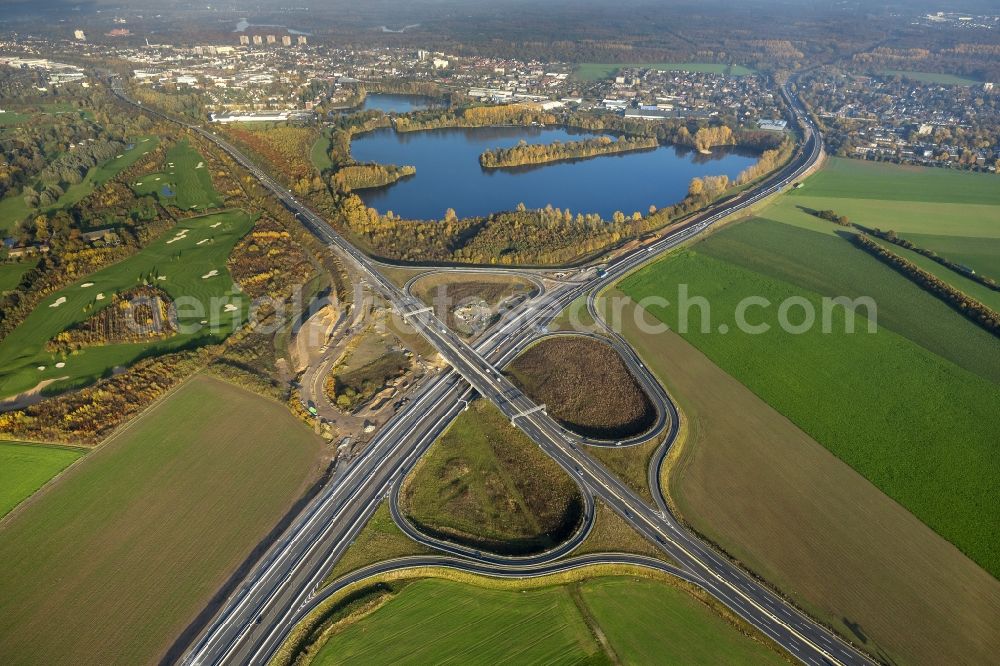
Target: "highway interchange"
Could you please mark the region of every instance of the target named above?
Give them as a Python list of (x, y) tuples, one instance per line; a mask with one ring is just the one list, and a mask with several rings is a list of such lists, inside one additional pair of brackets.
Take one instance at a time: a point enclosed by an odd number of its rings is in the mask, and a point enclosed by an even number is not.
[[(310, 231), (355, 267), (384, 299), (438, 350), (450, 367), (422, 385), (407, 404), (376, 434), (367, 449), (320, 491), (251, 570), (181, 657), (184, 664), (266, 664), (294, 626), (322, 601), (348, 584), (388, 571), (415, 566), (442, 566), (493, 576), (536, 576), (596, 563), (623, 563), (658, 568), (697, 584), (804, 664), (872, 664), (868, 657), (807, 616), (704, 543), (673, 518), (658, 491), (658, 468), (677, 432), (679, 416), (669, 397), (627, 344), (609, 326), (605, 332), (652, 399), (660, 415), (657, 428), (627, 445), (667, 431), (648, 474), (658, 504), (653, 508), (585, 452), (585, 442), (563, 428), (521, 392), (499, 371), (521, 351), (545, 333), (547, 324), (578, 298), (586, 296), (595, 321), (602, 322), (596, 307), (596, 295), (638, 267), (702, 233), (721, 220), (746, 209), (789, 186), (820, 161), (822, 153), (819, 133), (785, 87), (781, 92), (800, 120), (804, 141), (788, 165), (756, 187), (707, 209), (649, 244), (611, 260), (603, 271), (589, 270), (583, 279), (565, 282), (513, 310), (472, 344), (464, 341), (421, 303), (383, 276), (377, 264), (338, 234), (327, 222), (224, 139), (196, 125), (186, 125), (227, 152), (296, 215)], [(572, 538), (552, 551), (527, 558), (498, 557), (440, 541), (420, 533), (401, 516), (395, 501), (402, 478), (475, 394), (491, 401), (576, 480), (585, 499), (584, 521)], [(320, 584), (377, 508), (389, 496), (394, 518), (407, 534), (444, 554), (379, 563), (320, 589)], [(586, 536), (593, 522), (595, 498), (600, 499), (677, 563), (677, 568), (650, 558), (617, 554), (565, 558)], [(125, 101), (133, 105), (116, 79), (113, 90)]]

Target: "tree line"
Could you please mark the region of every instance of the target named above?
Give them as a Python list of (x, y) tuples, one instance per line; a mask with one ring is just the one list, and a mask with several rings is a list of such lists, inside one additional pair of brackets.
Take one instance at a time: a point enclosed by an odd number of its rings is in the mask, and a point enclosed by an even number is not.
[(859, 246), (950, 306), (984, 329), (1000, 338), (1000, 314), (981, 302), (969, 296), (903, 257), (891, 251), (872, 240), (865, 233), (853, 235), (854, 242)]
[(765, 150), (757, 162), (740, 172), (736, 179), (735, 184), (741, 186), (754, 181), (770, 173), (782, 165), (790, 158), (794, 148), (794, 142), (789, 139), (785, 139), (778, 148)]
[(994, 278), (979, 274), (970, 268), (962, 265), (938, 254), (932, 250), (918, 246), (906, 239), (899, 237), (894, 230), (883, 231), (876, 228), (867, 231), (872, 235), (894, 244), (922, 255), (969, 279), (995, 291), (1000, 291), (1000, 286)]
[(557, 141), (549, 144), (529, 144), (523, 140), (513, 147), (505, 149), (499, 148), (484, 151), (479, 158), (480, 164), (485, 168), (496, 168), (548, 163), (558, 161), (575, 159), (640, 150), (655, 149), (659, 144), (655, 137), (620, 137), (616, 140), (606, 136), (602, 136), (578, 141), (564, 142)]

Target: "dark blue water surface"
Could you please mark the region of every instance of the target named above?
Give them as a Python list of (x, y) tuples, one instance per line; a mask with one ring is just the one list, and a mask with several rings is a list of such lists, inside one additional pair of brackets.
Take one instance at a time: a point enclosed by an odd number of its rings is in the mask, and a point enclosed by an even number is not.
[(542, 208), (548, 204), (577, 213), (597, 213), (608, 220), (615, 211), (646, 213), (651, 204), (661, 208), (683, 200), (692, 177), (724, 174), (732, 178), (758, 158), (751, 152), (717, 148), (709, 156), (675, 146), (662, 146), (654, 150), (510, 169), (481, 169), (477, 158), (485, 149), (514, 146), (521, 138), (532, 144), (581, 139), (581, 135), (558, 128), (489, 127), (469, 129), (448, 129), (398, 134), (385, 128), (354, 138), (351, 154), (357, 161), (416, 166), (416, 174), (386, 187), (358, 191), (365, 202), (383, 213), (390, 210), (406, 219), (441, 219), (449, 206), (461, 217), (476, 216), (515, 208), (521, 201), (529, 208)]
[(388, 113), (407, 113), (441, 105), (441, 101), (430, 97), (418, 95), (375, 93), (368, 93), (362, 105), (360, 110), (378, 110)]

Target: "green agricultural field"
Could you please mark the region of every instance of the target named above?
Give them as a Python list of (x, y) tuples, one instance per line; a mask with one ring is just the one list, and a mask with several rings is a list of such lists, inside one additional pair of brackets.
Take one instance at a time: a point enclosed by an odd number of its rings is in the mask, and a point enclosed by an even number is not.
[(897, 76), (923, 83), (963, 86), (970, 86), (981, 85), (981, 81), (948, 74), (907, 70), (884, 70), (878, 73), (884, 76)]
[(480, 548), (513, 554), (535, 552), (551, 547), (568, 537), (577, 526), (582, 508), (582, 499), (573, 480), (523, 433), (511, 425), (491, 403), (476, 400), (432, 446), (406, 481), (401, 498), (402, 508), (409, 518), (435, 535)]
[(319, 474), (322, 441), (293, 417), (284, 406), (218, 380), (196, 376), (81, 461), (39, 495), (0, 529), (0, 558), (5, 568), (0, 583), (0, 651), (6, 663), (155, 663), (164, 658), (169, 647)]
[[(995, 575), (1000, 574), (1000, 555), (994, 546), (1000, 536), (1000, 503), (994, 490), (1000, 482), (1000, 464), (992, 448), (1000, 438), (1000, 386), (955, 365), (882, 325), (874, 335), (866, 332), (868, 321), (862, 318), (846, 333), (843, 307), (832, 310), (831, 333), (824, 333), (819, 323), (799, 335), (780, 330), (775, 307), (752, 307), (748, 320), (772, 327), (766, 334), (738, 332), (733, 314), (742, 298), (753, 296), (777, 304), (794, 296), (809, 302), (819, 317), (823, 307), (816, 292), (708, 255), (713, 242), (728, 235), (725, 231), (702, 245), (707, 251), (687, 251), (647, 267), (622, 282), (620, 288), (636, 302), (649, 296), (677, 295), (680, 283), (689, 285), (691, 295), (705, 297), (710, 304), (710, 325), (703, 331), (696, 309), (687, 331), (679, 330), (677, 308), (650, 307), (650, 313), (677, 331), (713, 361), (877, 486)], [(790, 320), (801, 322), (801, 308), (794, 308)]]
[(900, 235), (920, 247), (935, 251), (940, 255), (965, 266), (971, 267), (979, 273), (992, 277), (1000, 283), (1000, 238), (949, 236), (933, 234), (907, 233)]
[(319, 652), (312, 663), (316, 666), (363, 663), (370, 665), (449, 663), (476, 664), (517, 663), (574, 664), (599, 657), (601, 651), (568, 591), (560, 586), (521, 592), (485, 589), (445, 580), (426, 579), (414, 582), (406, 586), (399, 595), (371, 614), (334, 635)]
[(789, 192), (788, 197), (798, 204), (809, 205), (807, 200), (815, 197), (853, 199), (868, 199), (933, 203), (978, 204), (1000, 205), (1000, 188), (995, 174), (967, 172), (953, 169), (898, 165), (845, 158), (830, 157), (820, 171), (806, 180), (803, 187)]
[(966, 294), (1000, 313), (1000, 292), (969, 278), (960, 272), (951, 269), (913, 250), (879, 239), (874, 239), (882, 246), (892, 252), (904, 258)]
[(576, 78), (587, 81), (595, 81), (609, 78), (622, 68), (646, 68), (664, 71), (685, 71), (699, 73), (726, 74), (737, 76), (746, 76), (754, 73), (755, 71), (741, 65), (731, 65), (716, 63), (688, 63), (586, 63), (578, 64), (574, 72)]
[[(223, 340), (246, 318), (249, 305), (245, 296), (238, 292), (226, 267), (226, 262), (236, 242), (246, 234), (252, 225), (251, 217), (243, 211), (233, 210), (183, 220), (136, 255), (99, 271), (45, 297), (36, 309), (0, 343), (0, 396), (10, 396), (29, 389), (46, 380), (54, 380), (56, 387), (92, 382), (114, 367), (129, 364), (144, 355)], [(156, 342), (88, 347), (67, 356), (47, 351), (45, 345), (60, 332), (92, 316), (109, 303), (114, 293), (133, 287), (145, 280), (165, 290), (173, 298), (190, 297), (198, 304), (178, 308), (179, 333)]]
[[(969, 322), (936, 297), (918, 287), (902, 275), (853, 246), (851, 242), (833, 235), (818, 232), (826, 230), (818, 225), (840, 229), (833, 224), (810, 217), (818, 223), (815, 231), (776, 222), (769, 219), (755, 219), (735, 226), (699, 245), (698, 252), (828, 297), (871, 297), (877, 305), (877, 321), (881, 325), (973, 373), (1000, 384), (1000, 358), (995, 337)], [(769, 209), (760, 214), (770, 217), (773, 209)]]
[[(408, 584), (374, 612), (335, 632), (311, 663), (324, 666), (356, 663), (381, 664), (459, 663), (466, 664), (527, 663), (564, 664), (597, 663), (776, 664), (784, 661), (766, 647), (742, 635), (710, 609), (682, 591), (663, 582), (627, 577), (603, 577), (565, 585), (522, 590), (489, 588), (447, 580), (423, 579)], [(593, 635), (599, 631), (607, 638), (606, 648)]]
[(682, 664), (776, 664), (785, 662), (777, 654), (733, 630), (709, 608), (681, 590), (663, 583), (622, 577), (606, 577), (587, 580), (579, 585), (580, 597), (622, 663), (633, 664), (671, 663)]
[(37, 266), (39, 260), (36, 258), (13, 262), (0, 264), (0, 293), (14, 289), (19, 283), (23, 275), (30, 270)]
[(740, 383), (676, 333), (640, 329), (635, 304), (629, 300), (622, 314), (622, 333), (674, 397), (683, 415), (682, 430), (660, 477), (681, 516), (697, 530), (819, 619), (887, 663), (986, 663), (1000, 650), (1000, 632), (991, 620), (1000, 613), (1000, 582)]
[(82, 455), (81, 451), (69, 448), (14, 442), (0, 442), (0, 519), (21, 502), (30, 496), (54, 476), (60, 472)]
[(131, 186), (137, 195), (152, 195), (164, 202), (185, 210), (202, 210), (222, 206), (222, 200), (213, 185), (210, 172), (201, 154), (185, 139), (178, 142), (166, 153), (162, 171), (145, 175)]
[(27, 207), (20, 195), (12, 195), (0, 200), (0, 234), (7, 234), (22, 220), (29, 216), (32, 212), (45, 213), (71, 206), (86, 197), (96, 189), (114, 177), (121, 171), (155, 148), (159, 140), (155, 137), (139, 137), (131, 148), (105, 163), (91, 169), (80, 183), (69, 186), (61, 197), (51, 206), (33, 211)]

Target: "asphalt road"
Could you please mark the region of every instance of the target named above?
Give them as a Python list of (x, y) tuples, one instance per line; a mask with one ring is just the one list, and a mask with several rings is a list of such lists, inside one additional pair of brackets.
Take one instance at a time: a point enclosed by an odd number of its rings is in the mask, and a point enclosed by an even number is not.
[[(473, 392), (492, 401), (587, 490), (584, 494), (598, 497), (680, 564), (684, 574), (805, 664), (870, 663), (867, 657), (781, 599), (680, 526), (662, 506), (652, 508), (585, 452), (581, 446), (497, 371), (528, 340), (544, 331), (544, 325), (579, 296), (595, 293), (656, 256), (692, 239), (725, 217), (746, 208), (790, 185), (822, 156), (818, 133), (799, 106), (782, 90), (804, 125), (805, 143), (789, 165), (753, 189), (714, 206), (648, 246), (633, 251), (608, 263), (605, 275), (552, 289), (528, 306), (512, 312), (472, 348), (455, 334), (422, 305), (381, 275), (376, 264), (340, 236), (329, 224), (221, 137), (199, 127), (186, 125), (228, 152), (296, 215), (315, 235), (357, 266), (375, 289), (415, 326), (453, 368), (431, 381), (379, 432), (367, 451), (324, 488), (252, 570), (181, 659), (192, 664), (265, 663), (315, 598), (314, 591), (390, 490), (463, 407)], [(489, 575), (502, 575), (511, 565), (474, 553), (461, 553), (463, 565)], [(638, 375), (648, 374), (633, 353), (625, 360)], [(542, 563), (557, 572), (573, 565), (567, 561)], [(676, 424), (676, 409), (667, 407)]]

